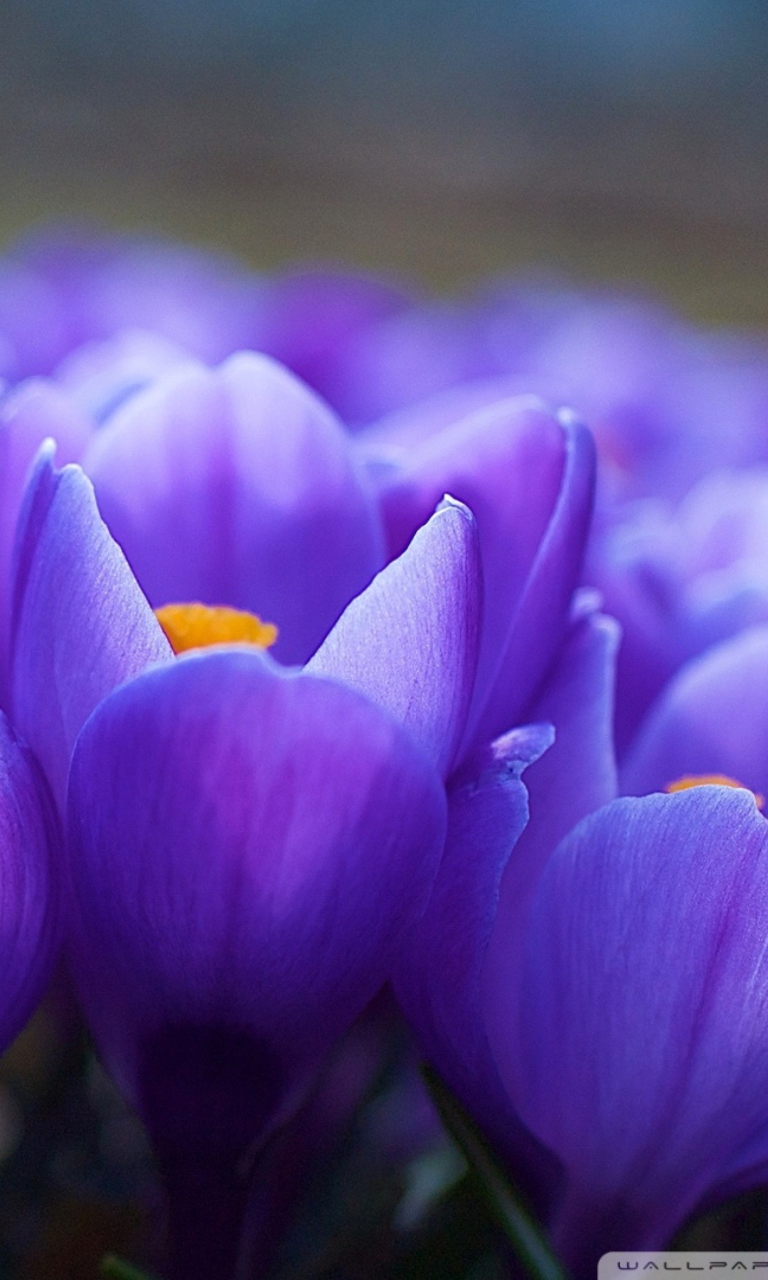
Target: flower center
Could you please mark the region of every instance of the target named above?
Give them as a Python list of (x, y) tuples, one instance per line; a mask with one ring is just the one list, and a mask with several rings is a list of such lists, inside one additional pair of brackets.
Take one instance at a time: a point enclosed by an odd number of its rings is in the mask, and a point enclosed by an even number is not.
[(172, 603), (155, 610), (155, 614), (173, 649), (176, 654), (199, 648), (240, 643), (248, 644), (264, 649), (271, 647), (277, 639), (278, 629), (274, 624), (262, 622), (255, 614), (222, 606), (209, 606), (199, 603)]
[[(685, 775), (665, 786), (665, 792), (673, 793), (705, 785), (716, 785), (740, 789), (751, 790), (742, 783), (726, 775), (718, 774), (707, 774), (703, 775)], [(758, 809), (762, 810), (765, 804), (765, 799), (761, 794), (752, 792)]]

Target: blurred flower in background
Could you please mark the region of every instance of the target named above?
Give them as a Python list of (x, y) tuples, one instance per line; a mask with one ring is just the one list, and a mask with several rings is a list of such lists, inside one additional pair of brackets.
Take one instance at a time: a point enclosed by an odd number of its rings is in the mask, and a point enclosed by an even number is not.
[[(149, 1135), (98, 1064), (64, 973), (0, 1067), (0, 1274), (35, 1280), (93, 1275), (109, 1250), (168, 1274), (159, 1164), (209, 1140), (226, 1112), (251, 1175), (241, 1267), (253, 1276), (497, 1280), (518, 1272), (521, 1219), (548, 1231), (567, 1266), (587, 1275), (600, 1249), (679, 1240), (719, 1248), (764, 1245), (763, 834), (759, 803), (768, 790), (768, 610), (765, 526), (768, 450), (766, 15), (758, 0), (681, 0), (634, 9), (577, 0), (509, 4), (400, 0), (380, 11), (343, 0), (92, 5), (7, 0), (0, 43), (0, 234), (0, 702), (45, 769), (62, 815), (73, 748), (71, 865), (80, 903), (74, 967), (102, 1055), (149, 1126)], [(212, 904), (262, 845), (279, 871), (291, 815), (332, 806), (342, 827), (359, 797), (338, 798), (369, 757), (332, 709), (311, 752), (302, 715), (255, 739), (239, 717), (252, 686), (215, 708), (218, 791), (198, 741), (194, 779), (163, 800), (188, 753), (198, 693), (172, 701), (188, 674), (245, 662), (271, 690), (319, 688), (395, 734), (383, 774), (407, 773), (399, 803), (367, 808), (359, 841), (383, 879), (387, 823), (415, 830), (425, 806), (403, 800), (422, 750), (449, 819), (429, 909), (400, 932), (378, 879), (350, 888), (332, 823), (309, 842), (326, 871), (295, 915), (296, 965), (273, 911), (252, 947), (274, 942), (275, 982), (235, 957), (237, 928), (211, 933)], [(271, 656), (173, 658), (148, 605), (229, 605), (256, 611), (278, 630)], [(253, 1041), (312, 1069), (256, 1161), (253, 1091), (220, 1088)], [(185, 1009), (241, 1011), (214, 1046), (185, 1029), (139, 1083), (142, 1030), (182, 992)], [(273, 765), (281, 807), (234, 795), (234, 755), (264, 779)], [(124, 874), (145, 809), (161, 839), (151, 873)], [(29, 961), (36, 1000), (56, 951), (53, 929)], [(419, 848), (407, 857), (412, 916), (426, 896)], [(541, 1236), (527, 1266), (552, 1280), (559, 1265)], [(337, 921), (327, 951), (310, 929), (314, 907)], [(194, 965), (215, 934), (219, 959), (201, 979)], [(261, 899), (232, 897), (243, 930)], [(427, 1089), (417, 1069), (422, 1053), (441, 1076)], [(662, 1026), (664, 1051), (648, 1058), (644, 1041)], [(206, 1236), (192, 1193), (181, 1209)], [(349, 765), (333, 772), (329, 734)], [(184, 1267), (214, 1266), (196, 1246)], [(273, 662), (310, 667), (289, 679)], [(214, 812), (221, 840), (202, 839)]]

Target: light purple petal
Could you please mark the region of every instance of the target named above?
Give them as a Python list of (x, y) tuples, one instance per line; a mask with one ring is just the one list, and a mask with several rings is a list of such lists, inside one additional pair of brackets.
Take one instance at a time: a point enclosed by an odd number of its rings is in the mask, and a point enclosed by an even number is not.
[(86, 343), (73, 350), (56, 368), (53, 378), (68, 390), (73, 399), (94, 423), (101, 424), (131, 396), (177, 366), (191, 361), (190, 355), (183, 348), (157, 333), (131, 328), (103, 341)]
[(516, 982), (485, 990), (488, 1035), (510, 1097), (526, 1124), (564, 1162), (570, 1184), (556, 1237), (575, 1273), (586, 1275), (606, 1248), (659, 1248), (726, 1170), (733, 1175), (733, 1156), (741, 1149), (754, 1158), (754, 1141), (761, 1133), (768, 1152), (768, 1056), (765, 1051), (765, 1018), (768, 1005), (768, 827), (748, 793), (720, 787), (702, 787), (677, 795), (617, 801), (584, 820), (558, 847), (541, 878), (526, 929), (523, 955)]
[(95, 1034), (108, 1061), (134, 1095), (141, 1092), (140, 1061), (154, 1037), (173, 1027), (241, 1029), (274, 1070), (274, 1108), (372, 997), (389, 974), (404, 929), (423, 911), (444, 840), (445, 797), (434, 769), (394, 721), (354, 692), (330, 681), (286, 671), (260, 653), (235, 648), (189, 655), (147, 673), (119, 689), (96, 710), (77, 743), (70, 787), (72, 873), (79, 909), (76, 944), (79, 983)]
[(643, 794), (666, 787), (685, 775), (723, 774), (760, 793), (768, 796), (768, 626), (754, 627), (687, 663), (668, 686), (646, 719), (621, 771), (621, 790), (626, 794)]
[(11, 566), (16, 527), (27, 477), (39, 447), (48, 436), (55, 439), (62, 462), (75, 461), (81, 456), (92, 430), (90, 422), (70, 398), (53, 384), (41, 379), (34, 379), (22, 384), (0, 401), (0, 706), (9, 706), (9, 684), (8, 653), (11, 601)]
[(65, 327), (66, 342), (44, 369), (47, 373), (66, 352), (86, 342), (103, 340), (126, 329), (152, 329), (204, 361), (218, 361), (237, 349), (256, 346), (263, 329), (263, 287), (259, 278), (244, 272), (239, 264), (223, 255), (149, 237), (96, 234), (89, 228), (66, 227), (36, 233), (18, 246), (17, 257), (51, 293), (53, 314)]
[(172, 651), (125, 560), (99, 516), (90, 482), (78, 467), (69, 466), (58, 472), (53, 467), (52, 450), (43, 450), (30, 481), (21, 518), (15, 570), (12, 642), (12, 700), (15, 725), (40, 759), (59, 805), (63, 805), (70, 755), (79, 730), (95, 706), (113, 688), (154, 662), (170, 660)]
[(383, 562), (379, 516), (341, 425), (314, 394), (267, 357), (241, 353), (213, 372), (198, 367), (171, 375), (129, 401), (98, 434), (83, 464), (94, 482), (102, 513), (153, 606), (191, 600), (251, 610), (280, 629), (274, 653), (285, 664), (306, 661), (349, 602), (371, 579)]
[(426, 399), (421, 399), (366, 426), (358, 435), (357, 442), (374, 464), (377, 457), (396, 456), (399, 451), (409, 451), (419, 447), (432, 437), (480, 411), (513, 397), (540, 407), (540, 398), (530, 394), (529, 386), (519, 374), (468, 381), (449, 387)]
[(370, 586), (350, 604), (306, 669), (317, 674), (336, 678), (351, 685), (391, 713), (425, 749), (443, 776), (449, 771), (465, 726), (476, 674), (482, 604), (482, 575), (476, 525), (470, 512), (462, 505), (447, 500), (417, 534), (403, 555), (383, 569)]
[(0, 990), (0, 1048), (5, 1049), (27, 1020), (42, 997), (49, 982), (59, 950), (61, 929), (60, 915), (62, 859), (60, 830), (47, 787), (37, 764), (29, 751), (19, 745), (4, 715), (0, 712), (0, 923), (0, 963), (2, 967), (2, 986)]

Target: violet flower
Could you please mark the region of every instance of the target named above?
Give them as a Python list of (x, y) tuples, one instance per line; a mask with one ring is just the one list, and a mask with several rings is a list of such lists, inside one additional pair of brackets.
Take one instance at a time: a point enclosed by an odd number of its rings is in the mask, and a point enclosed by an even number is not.
[(480, 665), (463, 749), (512, 726), (556, 651), (579, 574), (590, 519), (594, 478), (594, 452), (588, 431), (566, 418), (562, 421), (532, 401), (508, 400), (431, 437), (409, 451), (364, 437), (352, 442), (326, 405), (267, 357), (243, 353), (211, 371), (187, 360), (118, 407), (97, 431), (58, 389), (39, 381), (21, 385), (8, 399), (1, 441), (15, 460), (5, 477), (7, 526), (0, 529), (0, 606), (10, 607), (3, 563), (7, 566), (24, 477), (38, 441), (48, 432), (62, 440), (63, 458), (78, 458), (95, 483), (100, 509), (152, 605), (196, 600), (254, 611), (279, 625), (274, 655), (282, 662), (304, 662), (318, 646), (350, 600), (366, 586), (386, 559), (398, 555), (448, 490), (477, 513), (486, 586)]
[(442, 422), (423, 424), (417, 438), (379, 432), (357, 438), (380, 494), (389, 556), (398, 554), (446, 491), (468, 505), (477, 520), (483, 563), (485, 593), (479, 665), (463, 750), (488, 742), (521, 721), (526, 706), (549, 667), (566, 628), (569, 607), (580, 576), (592, 511), (595, 459), (591, 434), (569, 414), (554, 415), (533, 398), (512, 398), (486, 407), (444, 428)]
[[(591, 554), (593, 578), (602, 587), (607, 608), (621, 620), (625, 638), (619, 660), (617, 695), (617, 740), (624, 762), (626, 789), (655, 790), (685, 773), (729, 773), (759, 791), (766, 781), (757, 743), (751, 753), (749, 743), (760, 717), (756, 667), (747, 657), (753, 646), (750, 635), (768, 622), (768, 560), (764, 546), (768, 507), (768, 475), (762, 467), (735, 472), (718, 472), (699, 483), (674, 512), (648, 503), (596, 537)], [(726, 667), (734, 671), (727, 690), (723, 680)]]
[[(177, 1275), (227, 1274), (232, 1269), (245, 1190), (239, 1162), (294, 1110), (324, 1054), (386, 980), (404, 931), (425, 908), (444, 840), (445, 800), (439, 777), (448, 744), (460, 742), (476, 667), (481, 574), (475, 525), (464, 507), (444, 506), (373, 585), (374, 605), (389, 619), (389, 647), (374, 648), (369, 658), (390, 700), (365, 698), (341, 679), (282, 668), (261, 652), (235, 647), (174, 657), (159, 625), (96, 509), (90, 484), (76, 467), (55, 473), (45, 452), (29, 485), (18, 548), (13, 637), (13, 693), (17, 719), (45, 766), (61, 801), (69, 770), (69, 864), (73, 895), (69, 940), (78, 989), (104, 1059), (146, 1120), (169, 1187)], [(446, 617), (455, 619), (456, 644), (440, 645)]]
[[(8, 578), (14, 532), (27, 471), (42, 440), (49, 434), (57, 440), (62, 461), (80, 460), (96, 482), (100, 506), (154, 606), (196, 600), (250, 610), (281, 620), (276, 655), (285, 662), (304, 661), (317, 646), (350, 599), (367, 584), (384, 560), (381, 520), (374, 495), (339, 421), (316, 396), (267, 357), (242, 353), (212, 372), (188, 361), (121, 406), (98, 431), (61, 391), (42, 381), (25, 382), (7, 397), (0, 438), (8, 463), (0, 482), (4, 504), (0, 543), (0, 625), (6, 647), (10, 609)], [(7, 658), (2, 683), (7, 688)]]
[(705, 785), (677, 795), (617, 801), (583, 820), (557, 847), (541, 873), (520, 937), (496, 937), (497, 963), (488, 969), (485, 986), (486, 1030), (508, 1097), (526, 1126), (562, 1164), (563, 1190), (551, 1227), (554, 1244), (576, 1277), (593, 1274), (599, 1255), (610, 1249), (654, 1249), (666, 1246), (689, 1215), (737, 1191), (761, 1184), (768, 1170), (768, 1056), (765, 1038), (768, 973), (766, 953), (768, 827), (748, 791)]

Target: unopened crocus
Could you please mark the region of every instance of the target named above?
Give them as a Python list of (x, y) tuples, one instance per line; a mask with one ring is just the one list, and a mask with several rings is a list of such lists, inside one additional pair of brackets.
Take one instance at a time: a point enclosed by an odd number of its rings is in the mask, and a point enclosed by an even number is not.
[[(179, 1275), (227, 1275), (233, 1266), (244, 1187), (240, 1162), (293, 1110), (322, 1057), (390, 974), (403, 933), (424, 908), (444, 842), (445, 798), (440, 778), (448, 744), (460, 742), (476, 667), (481, 572), (475, 525), (467, 509), (448, 503), (421, 530), (408, 550), (373, 583), (374, 609), (389, 620), (389, 649), (375, 647), (369, 658), (384, 692), (376, 701), (359, 693), (360, 673), (334, 677), (281, 667), (261, 651), (235, 646), (175, 656), (115, 541), (98, 515), (90, 484), (78, 467), (56, 472), (44, 452), (29, 488), (19, 544), (15, 593), (13, 691), (18, 720), (45, 766), (61, 801), (68, 776), (69, 864), (74, 903), (68, 936), (78, 987), (103, 1057), (146, 1120), (168, 1182)], [(455, 644), (441, 645), (446, 619), (454, 620)]]
[(477, 521), (482, 555), (485, 594), (479, 667), (464, 742), (464, 751), (485, 743), (522, 721), (524, 710), (549, 667), (564, 633), (573, 594), (579, 582), (592, 511), (595, 466), (594, 447), (589, 431), (569, 413), (554, 414), (536, 399), (512, 397), (477, 411), (447, 426), (429, 423), (418, 439), (382, 432), (361, 435), (358, 440), (379, 492), (389, 555), (398, 555), (445, 491), (469, 505)]

